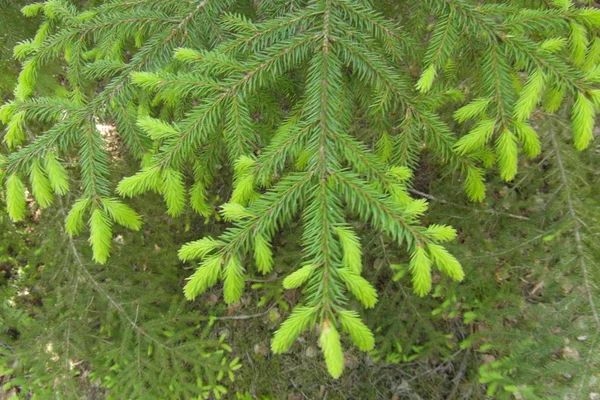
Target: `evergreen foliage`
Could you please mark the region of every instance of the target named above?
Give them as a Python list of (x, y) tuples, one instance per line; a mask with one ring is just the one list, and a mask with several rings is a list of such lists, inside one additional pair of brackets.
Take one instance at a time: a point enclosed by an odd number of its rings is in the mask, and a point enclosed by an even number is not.
[[(596, 287), (600, 278), (598, 266), (598, 156), (592, 153), (580, 154), (573, 149), (569, 131), (560, 119), (553, 117), (538, 124), (543, 146), (541, 156), (525, 167), (526, 171), (514, 185), (496, 185), (484, 207), (468, 206), (461, 202), (448, 201), (452, 193), (451, 183), (434, 182), (430, 187), (433, 206), (428, 217), (457, 226), (460, 243), (450, 245), (450, 249), (463, 264), (466, 278), (459, 286), (441, 279), (434, 287), (432, 297), (438, 301), (428, 305), (400, 290), (392, 280), (398, 282), (401, 289), (410, 279), (406, 260), (389, 253), (384, 242), (371, 251), (375, 266), (389, 260), (394, 263), (395, 274), (389, 275), (380, 268), (372, 279), (386, 282), (380, 290), (382, 302), (366, 320), (376, 333), (377, 348), (371, 355), (387, 362), (413, 363), (430, 356), (439, 361), (436, 371), (450, 370), (449, 377), (433, 386), (438, 388), (447, 384), (445, 393), (418, 391), (421, 397), (447, 398), (452, 394), (460, 398), (540, 399), (551, 398), (585, 398), (599, 390), (593, 375), (599, 361), (597, 343), (598, 324), (595, 317), (600, 297)], [(459, 383), (460, 376), (475, 376), (477, 381)], [(433, 328), (431, 319), (444, 325)], [(403, 318), (386, 318), (393, 313)], [(588, 227), (583, 234), (580, 224)], [(469, 372), (472, 365), (478, 372)]]
[[(227, 387), (231, 385), (241, 365), (232, 354), (228, 339), (215, 328), (216, 318), (209, 318), (207, 308), (188, 302), (181, 296), (180, 285), (186, 274), (178, 267), (175, 253), (178, 245), (170, 242), (170, 229), (158, 220), (153, 221), (153, 228), (133, 235), (115, 227), (122, 239), (105, 267), (90, 262), (86, 241), (67, 237), (60, 230), (65, 211), (60, 204), (53, 215), (45, 216), (43, 225), (32, 224), (26, 229), (2, 230), (0, 254), (3, 270), (8, 261), (15, 265), (7, 271), (7, 284), (0, 285), (0, 376), (3, 394), (17, 398), (97, 398), (120, 399), (229, 398)], [(148, 252), (143, 243), (155, 241), (165, 247)]]
[(2, 0), (0, 3), (1, 14), (0, 12), (0, 25), (2, 28), (0, 31), (0, 98), (4, 101), (12, 91), (16, 82), (16, 78), (18, 74), (18, 63), (12, 56), (14, 46), (18, 44), (19, 40), (34, 35), (39, 21), (34, 20), (25, 21), (19, 10), (28, 3), (27, 1), (17, 0), (12, 1), (6, 0)]
[[(199, 267), (189, 278), (183, 293), (192, 300), (222, 279), (224, 302), (234, 305), (243, 295), (249, 270), (267, 274), (275, 267), (271, 242), (297, 218), (301, 221), (303, 263), (282, 281), (285, 288), (302, 288), (303, 299), (277, 331), (270, 346), (275, 353), (285, 353), (303, 331), (316, 325), (327, 368), (332, 377), (341, 377), (344, 361), (340, 332), (344, 332), (363, 351), (373, 350), (374, 335), (355, 310), (354, 298), (366, 308), (375, 307), (380, 296), (366, 276), (370, 265), (363, 266), (363, 246), (354, 225), (368, 225), (373, 234), (384, 233), (394, 249), (405, 249), (414, 293), (423, 297), (432, 290), (437, 269), (457, 282), (466, 276), (457, 259), (442, 245), (457, 235), (450, 226), (421, 222), (428, 208), (427, 201), (410, 197), (411, 177), (423, 156), (431, 157), (450, 174), (456, 174), (471, 201), (485, 199), (485, 172), (495, 168), (504, 182), (516, 179), (520, 148), (527, 157), (537, 157), (543, 143), (532, 122), (539, 107), (550, 114), (568, 106), (574, 147), (581, 151), (592, 143), (595, 112), (599, 104), (600, 11), (561, 0), (550, 2), (513, 1), (501, 3), (453, 0), (392, 4), (388, 1), (330, 0), (248, 2), (229, 0), (176, 1), (116, 0), (80, 8), (64, 0), (52, 0), (23, 7), (23, 15), (44, 19), (36, 35), (15, 47), (15, 56), (23, 63), (12, 101), (3, 106), (0, 115), (7, 126), (3, 141), (10, 150), (4, 163), (7, 210), (14, 221), (25, 218), (26, 181), (38, 207), (51, 207), (54, 194), (66, 195), (76, 178), (81, 194), (66, 218), (66, 231), (73, 236), (88, 228), (93, 260), (101, 264), (108, 261), (115, 223), (139, 231), (142, 219), (114, 193), (130, 198), (152, 190), (162, 196), (170, 217), (183, 215), (189, 207), (205, 217), (222, 218), (231, 224), (221, 235), (192, 242), (179, 251), (182, 261), (199, 260)], [(139, 166), (139, 172), (121, 180), (115, 190), (111, 180), (116, 176), (109, 138), (102, 125), (114, 125), (119, 140)], [(60, 93), (48, 97), (39, 86), (50, 62), (62, 65)], [(223, 170), (232, 175), (228, 201), (218, 205), (214, 183)], [(581, 248), (582, 225), (576, 226), (577, 249)], [(63, 160), (71, 160), (78, 168), (65, 168)], [(569, 201), (571, 217), (576, 220), (573, 202)]]

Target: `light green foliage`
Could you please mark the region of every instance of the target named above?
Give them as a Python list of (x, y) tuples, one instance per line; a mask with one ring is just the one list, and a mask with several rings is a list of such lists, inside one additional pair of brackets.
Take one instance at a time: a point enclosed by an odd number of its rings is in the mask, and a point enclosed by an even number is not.
[(206, 191), (204, 187), (201, 182), (196, 182), (190, 189), (189, 193), (190, 199), (190, 205), (194, 211), (201, 215), (205, 217), (209, 217), (213, 213), (213, 209), (207, 204), (206, 199)]
[(245, 174), (244, 176), (239, 176), (236, 180), (234, 184), (234, 188), (231, 199), (231, 203), (236, 203), (242, 205), (246, 205), (255, 197), (256, 193), (254, 190), (255, 179), (253, 175), (249, 174)]
[(18, 145), (22, 143), (25, 138), (24, 127), (25, 112), (21, 111), (12, 115), (8, 123), (8, 127), (6, 133), (4, 137), (4, 141), (10, 148), (14, 148)]
[(355, 233), (349, 227), (336, 227), (336, 233), (339, 238), (343, 253), (342, 260), (343, 265), (354, 273), (359, 275), (362, 270), (362, 254), (359, 240)]
[(262, 274), (266, 274), (270, 273), (273, 267), (273, 256), (271, 248), (269, 244), (262, 234), (257, 234), (255, 238), (254, 249), (254, 257), (257, 268)]
[(212, 251), (216, 249), (220, 244), (219, 242), (209, 237), (205, 237), (205, 238), (191, 242), (187, 243), (183, 246), (181, 248), (178, 253), (179, 258), (184, 261), (188, 261), (198, 259), (202, 259)]
[(13, 102), (8, 102), (0, 106), (0, 121), (4, 124), (8, 124), (11, 120), (15, 114), (17, 108), (15, 103)]
[(544, 108), (546, 112), (553, 113), (560, 109), (564, 98), (565, 93), (563, 89), (555, 88), (550, 88), (545, 92), (544, 103)]
[(298, 306), (294, 308), (291, 314), (275, 333), (271, 343), (271, 348), (274, 353), (282, 353), (288, 350), (296, 339), (313, 321), (317, 311), (316, 307)]
[(160, 170), (157, 168), (147, 168), (130, 177), (124, 178), (117, 187), (117, 191), (120, 195), (130, 197), (152, 190), (158, 191), (162, 187)]
[(437, 70), (436, 72), (435, 66), (431, 65), (426, 69), (423, 72), (419, 80), (416, 85), (417, 90), (424, 92), (428, 92), (431, 88), (437, 75)]
[(68, 214), (66, 218), (65, 223), (66, 232), (72, 237), (77, 235), (81, 232), (84, 227), (84, 215), (91, 202), (88, 198), (81, 198), (75, 202)]
[(388, 162), (392, 156), (393, 150), (393, 144), (391, 136), (387, 132), (383, 132), (380, 138), (376, 144), (376, 152), (378, 159), (382, 162)]
[(45, 170), (48, 176), (49, 181), (53, 191), (60, 195), (65, 195), (69, 190), (69, 180), (67, 172), (60, 162), (52, 152), (47, 152), (45, 160)]
[(430, 235), (432, 239), (443, 242), (447, 241), (451, 241), (455, 239), (457, 234), (455, 229), (453, 227), (444, 225), (432, 224), (427, 227), (425, 234)]
[(520, 92), (519, 97), (515, 105), (515, 114), (514, 116), (517, 121), (525, 121), (530, 117), (540, 100), (543, 90), (544, 90), (545, 78), (544, 74), (539, 70), (537, 70), (528, 78), (526, 83)]
[(494, 132), (494, 129), (497, 121), (490, 119), (479, 121), (475, 127), (466, 135), (460, 138), (460, 140), (455, 145), (457, 152), (463, 154), (472, 152), (485, 146), (490, 140)]
[(585, 63), (582, 67), (583, 70), (587, 72), (591, 71), (598, 66), (598, 64), (600, 61), (600, 38), (595, 37), (592, 42), (586, 56)]
[(498, 165), (500, 172), (500, 176), (506, 181), (511, 181), (517, 173), (518, 163), (518, 150), (515, 135), (508, 130), (506, 130), (500, 134), (497, 140), (495, 148), (498, 161)]
[(339, 272), (341, 277), (348, 288), (354, 295), (364, 306), (366, 308), (373, 308), (377, 301), (377, 292), (373, 286), (365, 279), (353, 270), (343, 268)]
[(400, 204), (405, 206), (405, 211), (408, 215), (421, 217), (426, 212), (428, 207), (428, 203), (426, 199), (415, 199), (417, 200), (412, 200), (407, 204)]
[(176, 216), (182, 213), (186, 204), (186, 193), (182, 174), (178, 171), (171, 169), (167, 169), (162, 172), (162, 192), (167, 208), (167, 213), (172, 216)]
[(53, 203), (52, 187), (49, 179), (42, 167), (41, 163), (37, 160), (35, 160), (31, 167), (30, 174), (30, 178), (31, 186), (34, 198), (39, 203), (40, 207), (45, 208), (49, 207)]
[[(4, 181), (5, 173), (3, 170), (0, 170), (0, 181)], [(4, 156), (0, 154), (0, 164), (5, 162), (5, 158)]]
[(573, 108), (573, 122), (574, 144), (577, 149), (581, 150), (587, 147), (593, 138), (593, 130), (595, 114), (594, 104), (583, 94), (579, 94)]
[(24, 217), (26, 209), (25, 188), (23, 183), (17, 174), (11, 174), (6, 181), (6, 201), (8, 214), (12, 220), (16, 222), (22, 220)]
[(132, 209), (121, 201), (113, 198), (105, 198), (101, 200), (103, 208), (106, 212), (114, 221), (123, 226), (136, 231), (140, 229), (142, 225), (141, 217)]
[(38, 21), (32, 20), (26, 20), (20, 12), (20, 8), (28, 2), (21, 0), (7, 1), (9, 0), (1, 0), (2, 13), (0, 15), (0, 43), (0, 99), (5, 99), (14, 89), (17, 79), (19, 64), (12, 58), (13, 52), (13, 47), (23, 40), (33, 36), (38, 26)]
[(161, 120), (146, 116), (138, 119), (137, 124), (151, 139), (156, 140), (171, 138), (179, 134), (178, 130), (170, 124), (167, 123)]
[(192, 300), (212, 286), (217, 282), (220, 274), (222, 263), (223, 262), (220, 256), (210, 256), (202, 261), (199, 267), (195, 272), (195, 273), (188, 278), (189, 282), (185, 285), (184, 292), (185, 296), (188, 300)]
[(477, 168), (468, 168), (466, 176), (463, 187), (471, 199), (476, 201), (480, 201), (484, 199), (486, 190), (484, 183), (484, 178), (482, 169)]
[(223, 271), (224, 290), (224, 299), (227, 304), (232, 304), (238, 301), (242, 295), (245, 282), (244, 274), (244, 270), (239, 259), (233, 255), (227, 263)]
[(453, 279), (457, 281), (462, 281), (464, 278), (464, 272), (460, 264), (456, 258), (451, 254), (442, 246), (435, 244), (429, 244), (428, 247), (429, 255), (430, 253), (432, 259), (440, 270), (444, 272)]
[(29, 59), (23, 62), (22, 69), (19, 75), (18, 79), (18, 83), (15, 89), (15, 96), (17, 100), (25, 100), (33, 94), (35, 82), (38, 76), (39, 70), (39, 65), (35, 63), (33, 59)]
[(405, 182), (409, 180), (413, 177), (412, 171), (409, 168), (400, 166), (392, 166), (388, 171), (387, 173), (392, 176), (396, 178), (401, 182)]
[(491, 101), (491, 99), (485, 98), (478, 98), (480, 99), (475, 99), (468, 104), (460, 108), (454, 112), (453, 117), (457, 122), (462, 123), (466, 121), (480, 116), (484, 114), (487, 108)]
[(98, 208), (97, 208), (92, 211), (89, 222), (90, 228), (90, 236), (89, 241), (93, 251), (93, 259), (100, 264), (104, 264), (108, 258), (112, 240), (112, 232), (111, 223), (108, 217), (104, 211)]
[(310, 277), (314, 271), (314, 265), (308, 264), (298, 269), (289, 275), (284, 279), (282, 284), (285, 289), (292, 289), (297, 288), (304, 284)]
[(340, 336), (335, 327), (325, 320), (322, 325), (319, 339), (319, 343), (322, 349), (329, 374), (334, 378), (339, 378), (343, 372), (344, 366), (344, 356), (340, 340)]
[(362, 321), (356, 311), (350, 310), (340, 311), (339, 316), (340, 322), (344, 330), (349, 333), (350, 336), (355, 345), (362, 351), (368, 351), (372, 350), (375, 344), (373, 333), (371, 331)]
[(571, 33), (569, 39), (570, 43), (570, 47), (571, 57), (573, 61), (576, 65), (581, 66), (585, 62), (586, 54), (588, 46), (588, 39), (587, 32), (586, 28), (582, 25), (575, 22), (571, 22), (570, 25)]
[(255, 177), (253, 173), (253, 168), (257, 162), (254, 159), (248, 156), (242, 156), (235, 162), (234, 166), (235, 176), (233, 186), (233, 191), (230, 202), (245, 206), (247, 205), (256, 198), (257, 194), (255, 190)]
[(567, 44), (567, 40), (564, 38), (551, 38), (543, 41), (540, 45), (540, 49), (547, 52), (552, 53), (557, 53), (561, 51)]
[(221, 214), (226, 221), (238, 221), (250, 217), (255, 216), (251, 212), (247, 211), (245, 207), (239, 204), (235, 203), (226, 203), (221, 206)]
[(431, 289), (432, 284), (431, 273), (431, 265), (432, 263), (429, 257), (423, 248), (419, 246), (411, 256), (409, 267), (411, 273), (414, 290), (417, 295), (422, 296), (426, 295)]
[(515, 129), (515, 132), (518, 138), (523, 144), (523, 150), (526, 155), (531, 158), (535, 158), (540, 154), (541, 150), (541, 144), (538, 135), (532, 127), (526, 123), (517, 121), (513, 121), (513, 125)]

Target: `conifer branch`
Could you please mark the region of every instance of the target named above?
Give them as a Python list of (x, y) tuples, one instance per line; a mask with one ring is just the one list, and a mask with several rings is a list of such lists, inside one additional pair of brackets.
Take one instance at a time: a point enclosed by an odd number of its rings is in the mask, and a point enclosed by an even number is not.
[[(149, 334), (136, 323), (123, 308), (123, 307), (110, 296), (91, 274), (87, 268), (85, 263), (80, 255), (74, 240), (70, 235), (69, 238), (69, 248), (78, 267), (78, 273), (84, 276), (84, 278), (90, 282), (96, 291), (106, 298), (111, 306), (128, 322), (135, 331), (151, 340), (152, 342), (165, 349), (170, 350), (171, 348), (153, 336)], [(65, 218), (67, 215), (61, 200), (61, 206), (60, 211)]]
[(567, 204), (567, 210), (571, 219), (574, 224), (572, 228), (575, 239), (575, 248), (579, 265), (583, 276), (584, 289), (596, 327), (600, 330), (600, 318), (597, 307), (594, 300), (592, 286), (590, 280), (588, 268), (585, 257), (581, 230), (582, 224), (580, 219), (577, 214), (571, 192), (570, 181), (567, 176), (567, 172), (562, 159), (555, 133), (551, 132), (549, 136), (551, 140), (555, 156), (561, 179), (562, 185), (565, 191)]

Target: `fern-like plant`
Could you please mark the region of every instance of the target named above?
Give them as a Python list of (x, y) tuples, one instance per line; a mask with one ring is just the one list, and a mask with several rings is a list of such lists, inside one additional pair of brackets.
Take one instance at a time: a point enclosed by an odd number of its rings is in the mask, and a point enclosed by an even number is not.
[[(407, 189), (422, 152), (432, 155), (446, 172), (458, 176), (469, 199), (480, 202), (485, 196), (484, 173), (494, 167), (505, 181), (512, 181), (518, 172), (519, 152), (530, 158), (540, 153), (540, 141), (531, 121), (540, 103), (549, 114), (564, 106), (571, 109), (574, 147), (583, 151), (593, 139), (594, 114), (599, 104), (600, 10), (573, 5), (569, 0), (487, 2), (452, 0), (405, 2), (354, 0), (270, 0), (257, 3), (235, 0), (158, 0), (108, 1), (98, 6), (80, 10), (66, 0), (52, 0), (23, 7), (25, 16), (44, 15), (36, 37), (15, 47), (15, 56), (24, 63), (13, 101), (3, 106), (0, 116), (7, 125), (4, 142), (12, 150), (3, 162), (8, 212), (15, 222), (25, 217), (25, 179), (39, 207), (51, 206), (54, 194), (66, 194), (72, 179), (63, 161), (69, 159), (78, 164), (80, 197), (66, 219), (66, 232), (76, 236), (88, 226), (94, 260), (103, 264), (109, 255), (113, 222), (134, 230), (141, 229), (141, 217), (115, 195), (109, 139), (102, 125), (114, 125), (120, 142), (139, 163), (141, 171), (120, 181), (115, 192), (125, 198), (152, 191), (163, 195), (169, 216), (176, 217), (189, 208), (208, 218), (213, 214), (213, 182), (222, 170), (233, 172), (230, 199), (219, 206), (222, 217), (232, 225), (219, 236), (188, 243), (179, 251), (182, 261), (201, 260), (185, 288), (185, 296), (191, 300), (222, 279), (225, 302), (236, 303), (242, 295), (248, 269), (267, 274), (273, 269), (271, 240), (297, 218), (302, 221), (303, 263), (282, 281), (286, 289), (303, 287), (304, 298), (276, 333), (271, 346), (275, 353), (285, 352), (303, 331), (316, 325), (329, 374), (339, 378), (343, 368), (342, 331), (363, 351), (374, 348), (373, 335), (349, 301), (354, 297), (367, 309), (377, 303), (377, 291), (363, 276), (361, 243), (351, 223), (358, 221), (386, 234), (411, 256), (409, 267), (415, 293), (423, 297), (431, 290), (433, 266), (459, 282), (464, 274), (459, 262), (441, 244), (457, 236), (450, 226), (420, 224), (428, 203), (411, 197)], [(56, 78), (64, 89), (55, 96), (37, 96), (36, 83), (51, 63), (64, 66)]]

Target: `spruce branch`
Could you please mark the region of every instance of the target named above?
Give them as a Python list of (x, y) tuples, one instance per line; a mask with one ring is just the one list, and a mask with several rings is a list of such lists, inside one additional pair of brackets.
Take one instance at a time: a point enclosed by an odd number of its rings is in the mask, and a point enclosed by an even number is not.
[(565, 192), (566, 198), (567, 210), (573, 225), (572, 227), (575, 240), (575, 247), (577, 258), (583, 277), (584, 291), (596, 326), (600, 331), (600, 318), (597, 307), (594, 300), (593, 289), (588, 268), (587, 258), (584, 252), (584, 248), (582, 236), (582, 228), (584, 225), (578, 215), (573, 199), (571, 188), (571, 182), (567, 175), (567, 171), (562, 160), (561, 151), (558, 144), (555, 133), (550, 132), (550, 138), (552, 145), (563, 188)]

